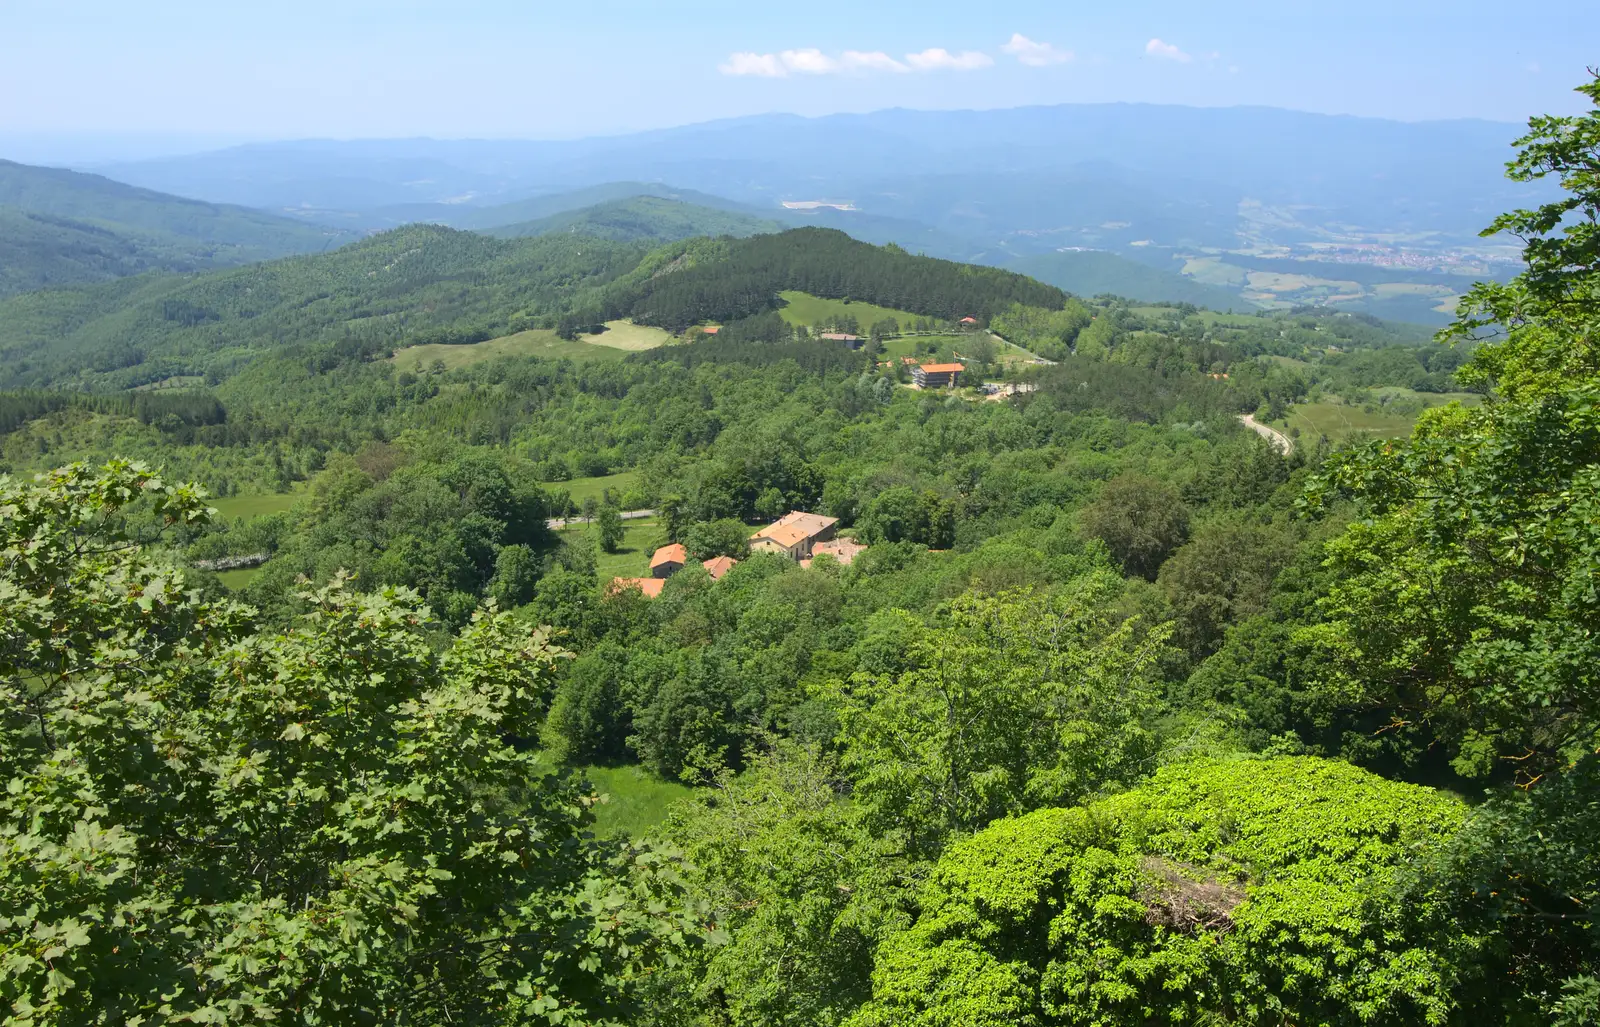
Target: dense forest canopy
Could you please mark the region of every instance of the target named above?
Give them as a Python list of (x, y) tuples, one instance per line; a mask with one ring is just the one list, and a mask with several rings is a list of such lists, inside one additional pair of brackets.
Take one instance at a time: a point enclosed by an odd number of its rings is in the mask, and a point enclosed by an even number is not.
[[(1566, 198), (1494, 223), (1527, 239), (1524, 275), (1475, 287), (1444, 337), (1320, 308), (1254, 316), (1073, 296), (1018, 276), (877, 249), (822, 230), (647, 245), (562, 235), (507, 242), (430, 226), (392, 231), (334, 253), (188, 277), (146, 277), (7, 300), (0, 368), (0, 594), (0, 1003), (16, 1024), (167, 1022), (578, 1024), (678, 1027), (809, 1025), (1588, 1025), (1600, 1018), (1595, 906), (1600, 897), (1600, 599), (1600, 279), (1595, 266), (1600, 78), (1585, 116), (1534, 119), (1510, 175), (1559, 180)], [(825, 515), (842, 538), (801, 560), (750, 546), (755, 529), (795, 509)], [(1251, 431), (1317, 407), (1414, 424), (1404, 438)], [(399, 347), (426, 340), (453, 356), (523, 329), (570, 346), (560, 356), (408, 361)], [(679, 333), (628, 355), (598, 344), (627, 317)], [(961, 358), (970, 383), (913, 389), (904, 363)], [(683, 564), (655, 589), (617, 586), (673, 541)]]

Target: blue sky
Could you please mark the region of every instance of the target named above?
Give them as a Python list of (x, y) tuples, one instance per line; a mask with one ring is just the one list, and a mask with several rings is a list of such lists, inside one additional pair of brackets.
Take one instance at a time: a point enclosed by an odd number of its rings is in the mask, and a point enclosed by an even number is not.
[(1471, 117), (1520, 122), (1532, 113), (1578, 110), (1571, 88), (1600, 57), (1593, 1), (1529, 0), (1515, 5), (1474, 0), (1372, 0), (1185, 3), (821, 0), (783, 4), (726, 0), (563, 0), (321, 0), (208, 0), (0, 0), (0, 136), (122, 134), (258, 139), (309, 137), (567, 137), (611, 133), (772, 111), (820, 114), (891, 107), (976, 108), (1071, 102), (1127, 101), (1211, 105), (1255, 104), (1406, 119)]

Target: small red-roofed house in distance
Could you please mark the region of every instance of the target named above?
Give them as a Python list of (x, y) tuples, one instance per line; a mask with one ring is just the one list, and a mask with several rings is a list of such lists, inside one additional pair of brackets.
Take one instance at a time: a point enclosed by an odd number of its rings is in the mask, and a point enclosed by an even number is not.
[(650, 562), (651, 573), (654, 578), (664, 579), (682, 569), (689, 558), (686, 549), (680, 543), (673, 543), (655, 551)]
[(726, 555), (713, 558), (704, 562), (703, 566), (713, 581), (719, 580), (740, 561)]
[(607, 588), (607, 595), (615, 595), (633, 589), (637, 589), (647, 598), (655, 598), (660, 596), (666, 582), (664, 578), (614, 577)]

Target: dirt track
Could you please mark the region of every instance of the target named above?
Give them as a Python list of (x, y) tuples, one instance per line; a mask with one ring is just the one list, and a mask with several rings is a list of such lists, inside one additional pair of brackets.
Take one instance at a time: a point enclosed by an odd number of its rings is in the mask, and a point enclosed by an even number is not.
[(1255, 420), (1253, 414), (1238, 415), (1240, 421), (1267, 440), (1285, 456), (1291, 455), (1295, 448), (1293, 440), (1289, 436)]

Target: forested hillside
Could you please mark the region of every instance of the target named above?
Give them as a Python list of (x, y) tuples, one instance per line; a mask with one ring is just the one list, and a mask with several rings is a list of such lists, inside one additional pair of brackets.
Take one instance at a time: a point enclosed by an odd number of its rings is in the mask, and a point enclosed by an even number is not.
[[(0, 967), (0, 1004), (17, 1023), (210, 1022), (594, 1025), (598, 1027), (1584, 1026), (1600, 1021), (1600, 597), (1600, 280), (1593, 262), (1600, 77), (1585, 116), (1535, 120), (1510, 177), (1560, 180), (1565, 200), (1503, 216), (1491, 227), (1528, 239), (1522, 276), (1476, 286), (1443, 336), (1321, 308), (1246, 315), (1073, 296), (1021, 276), (876, 249), (823, 229), (647, 246), (565, 237), (503, 241), (429, 226), (388, 233), (337, 253), (188, 278), (149, 277), (19, 302), (42, 342), (3, 350), (9, 379), (49, 386), (0, 394), (0, 495)], [(1269, 441), (1239, 421), (1333, 400), (1349, 407), (1409, 403), (1409, 432), (1348, 441), (1302, 431)], [(470, 328), (521, 315), (572, 348), (561, 355), (408, 362), (392, 345), (430, 332), (470, 349)], [(589, 328), (624, 314), (684, 331), (672, 342), (595, 358)], [(751, 535), (792, 510), (822, 516), (828, 546), (777, 553)], [(959, 360), (964, 382), (913, 388), (905, 362)], [(117, 369), (92, 363), (137, 331), (149, 349)], [(190, 376), (150, 392), (120, 389), (147, 366)]]
[(354, 238), (353, 233), (307, 225), (247, 208), (211, 204), (132, 187), (97, 176), (60, 169), (36, 167), (0, 160), (0, 298), (39, 288), (93, 282), (152, 270), (185, 271), (235, 265), (335, 247)]
[(541, 219), (514, 223), (492, 229), (491, 234), (504, 238), (546, 235), (560, 232), (619, 241), (643, 240), (665, 242), (699, 236), (742, 236), (779, 231), (784, 227), (775, 221), (737, 212), (721, 210), (656, 196), (636, 196), (552, 215)]

